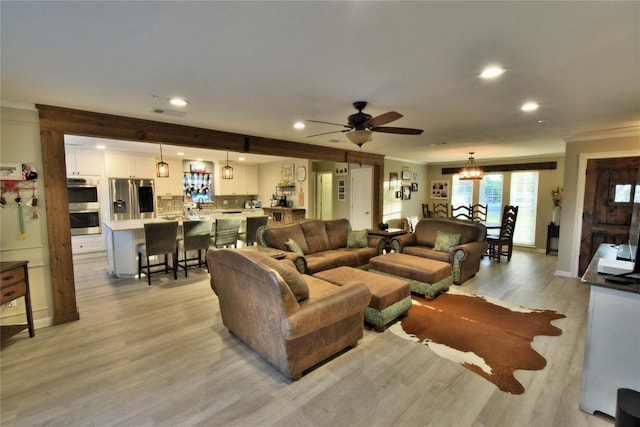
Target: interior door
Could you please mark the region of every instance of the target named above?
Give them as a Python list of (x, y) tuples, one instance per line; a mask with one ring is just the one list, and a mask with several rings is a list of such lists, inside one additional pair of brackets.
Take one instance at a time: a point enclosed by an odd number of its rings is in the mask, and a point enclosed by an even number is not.
[(585, 190), (579, 262), (579, 276), (583, 274), (601, 242), (614, 244), (627, 243), (633, 207), (633, 193), (640, 163), (640, 157), (628, 157), (624, 158), (590, 159), (587, 163)]
[(351, 216), (350, 221), (353, 230), (358, 230), (367, 229), (372, 227), (372, 180), (373, 174), (371, 168), (351, 169)]
[(332, 172), (321, 172), (317, 174), (316, 197), (316, 218), (324, 220), (328, 220), (332, 219), (333, 212), (332, 201)]

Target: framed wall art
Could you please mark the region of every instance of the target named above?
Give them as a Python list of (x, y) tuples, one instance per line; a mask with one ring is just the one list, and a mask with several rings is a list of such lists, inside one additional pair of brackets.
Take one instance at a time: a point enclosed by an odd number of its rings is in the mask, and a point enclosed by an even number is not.
[(294, 177), (294, 163), (289, 163), (291, 164), (287, 164), (281, 165), (280, 175), (280, 179), (284, 182), (289, 181), (293, 181)]
[(449, 196), (449, 192), (448, 181), (432, 181), (431, 186), (431, 192), (432, 190), (431, 198), (436, 199), (447, 199)]
[(348, 175), (348, 163), (335, 163), (335, 174), (338, 175)]
[(413, 177), (412, 176), (411, 170), (406, 169), (408, 170), (402, 170), (402, 180), (409, 180)]
[(398, 183), (398, 173), (394, 172), (390, 172), (389, 177), (389, 189), (393, 189), (397, 187)]
[(411, 184), (411, 191), (413, 192), (417, 192), (418, 190), (418, 183), (415, 182)]
[(410, 185), (406, 185), (402, 187), (402, 199), (405, 200), (410, 200), (411, 198), (411, 187)]
[(22, 180), (22, 165), (19, 163), (0, 163), (0, 178), (4, 180)]

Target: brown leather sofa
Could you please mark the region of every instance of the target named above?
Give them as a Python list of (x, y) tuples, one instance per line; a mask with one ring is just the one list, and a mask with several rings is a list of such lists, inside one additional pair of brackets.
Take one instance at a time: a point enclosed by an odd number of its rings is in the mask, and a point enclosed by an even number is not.
[[(257, 235), (258, 245), (274, 248), (286, 253), (287, 258), (293, 260), (300, 272), (307, 274), (313, 274), (326, 270), (342, 266), (357, 267), (368, 264), (369, 259), (382, 253), (385, 245), (384, 237), (368, 235), (365, 247), (348, 247), (349, 234), (352, 230), (348, 219), (324, 220), (310, 219), (291, 224), (280, 226), (259, 227)], [(295, 254), (287, 244), (290, 238), (295, 241), (301, 250), (301, 254)]]
[[(439, 218), (426, 218), (419, 221), (415, 228), (415, 232), (395, 237), (391, 242), (391, 247), (395, 252), (443, 261), (451, 264), (453, 268), (453, 283), (460, 284), (472, 277), (479, 271), (480, 262), (487, 249), (486, 234), (486, 227), (481, 222)], [(452, 235), (460, 235), (460, 242), (445, 250), (435, 250), (438, 231)]]
[(299, 379), (303, 372), (348, 347), (355, 347), (363, 334), (363, 312), (371, 300), (371, 294), (366, 285), (360, 282), (352, 282), (340, 287), (314, 277), (300, 274), (290, 260), (276, 260), (254, 249), (208, 249), (207, 260), (211, 277), (211, 287), (218, 297), (222, 320), (227, 329), (293, 381)]

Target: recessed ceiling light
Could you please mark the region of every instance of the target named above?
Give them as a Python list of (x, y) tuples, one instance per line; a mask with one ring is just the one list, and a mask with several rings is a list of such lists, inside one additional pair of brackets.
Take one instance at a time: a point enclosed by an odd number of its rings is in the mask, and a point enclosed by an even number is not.
[(106, 146), (102, 145), (96, 145), (96, 149), (98, 149), (102, 150), (106, 149)]
[(171, 98), (169, 101), (172, 105), (180, 107), (183, 107), (187, 105), (188, 103), (188, 101), (184, 99), (180, 98)]
[(246, 159), (243, 157), (239, 157), (238, 159), (239, 161), (243, 161)]
[(177, 155), (180, 156), (184, 156), (184, 152), (177, 152)]
[(539, 107), (538, 103), (534, 102), (527, 102), (523, 104), (521, 108), (522, 111), (529, 112), (537, 110)]
[(299, 121), (294, 123), (294, 128), (297, 129), (303, 129), (305, 128), (305, 124), (302, 122)]
[(480, 77), (486, 79), (490, 79), (498, 77), (502, 75), (506, 71), (503, 67), (497, 66), (490, 66), (486, 68), (481, 72)]

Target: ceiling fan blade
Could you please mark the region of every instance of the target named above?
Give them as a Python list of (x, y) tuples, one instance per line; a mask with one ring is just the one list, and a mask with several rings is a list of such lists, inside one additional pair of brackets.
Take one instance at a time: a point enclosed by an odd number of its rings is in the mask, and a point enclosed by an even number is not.
[(308, 122), (318, 123), (325, 124), (340, 126), (345, 127), (351, 129), (352, 127), (348, 125), (335, 123), (329, 122), (320, 121), (314, 120), (305, 120)]
[(307, 138), (319, 136), (331, 134), (338, 133), (342, 133), (347, 132), (352, 129), (344, 129), (346, 130), (341, 130), (328, 132), (311, 135), (308, 135)]
[(377, 116), (370, 119), (363, 124), (366, 127), (375, 127), (383, 125), (399, 119), (403, 117), (403, 115), (395, 111), (391, 111)]
[(400, 134), (415, 135), (419, 135), (423, 133), (422, 129), (407, 128), (397, 127), (375, 127), (370, 130), (377, 132), (388, 133)]

